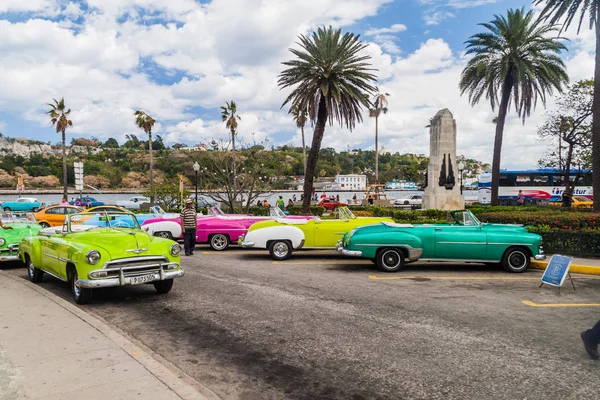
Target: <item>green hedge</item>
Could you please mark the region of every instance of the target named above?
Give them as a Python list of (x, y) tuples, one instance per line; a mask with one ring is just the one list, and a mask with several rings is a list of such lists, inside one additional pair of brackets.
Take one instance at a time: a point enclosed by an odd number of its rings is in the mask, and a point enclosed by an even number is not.
[(473, 213), (483, 222), (528, 225), (540, 227), (547, 227), (551, 229), (571, 230), (596, 229), (600, 229), (600, 214), (596, 214), (581, 212), (572, 212), (568, 213), (562, 212), (532, 212), (510, 211), (499, 212)]
[(540, 228), (531, 227), (527, 229), (532, 233), (536, 233), (542, 236), (543, 240), (544, 249), (546, 253), (561, 254), (585, 257), (600, 257), (600, 231), (596, 230), (573, 231), (571, 230), (550, 230), (546, 227)]

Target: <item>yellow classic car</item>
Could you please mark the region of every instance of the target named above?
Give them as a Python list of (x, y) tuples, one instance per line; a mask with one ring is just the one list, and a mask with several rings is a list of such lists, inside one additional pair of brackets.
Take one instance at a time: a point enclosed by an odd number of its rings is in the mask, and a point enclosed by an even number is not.
[(246, 248), (268, 249), (272, 258), (279, 261), (287, 259), (291, 256), (293, 250), (308, 249), (335, 249), (337, 241), (342, 239), (343, 235), (351, 230), (360, 226), (376, 224), (383, 222), (395, 222), (390, 218), (368, 217), (356, 217), (347, 207), (339, 207), (335, 219), (298, 219), (282, 218), (254, 223), (249, 229), (247, 234), (239, 239), (239, 243)]
[[(571, 206), (573, 208), (593, 208), (593, 201), (586, 197), (582, 196), (574, 196), (572, 197)], [(550, 202), (549, 205), (558, 207), (562, 206), (562, 199), (558, 198)]]

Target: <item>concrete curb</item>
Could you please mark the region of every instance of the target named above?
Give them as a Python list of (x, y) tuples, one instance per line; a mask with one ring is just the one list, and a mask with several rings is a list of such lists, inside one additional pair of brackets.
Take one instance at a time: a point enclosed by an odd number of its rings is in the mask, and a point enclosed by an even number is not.
[[(114, 343), (142, 366), (183, 400), (220, 400), (218, 396), (170, 363), (157, 355), (153, 355), (149, 348), (144, 350), (99, 318), (88, 313), (71, 303), (24, 279), (18, 278), (0, 270), (0, 275), (19, 283), (38, 293), (80, 319), (95, 329)], [(171, 370), (154, 358), (157, 357), (170, 365)]]
[[(574, 273), (590, 275), (600, 275), (600, 266), (589, 266), (585, 265), (571, 264), (570, 268), (570, 272)], [(530, 267), (533, 269), (545, 270), (548, 265), (548, 262), (542, 261), (532, 261)]]

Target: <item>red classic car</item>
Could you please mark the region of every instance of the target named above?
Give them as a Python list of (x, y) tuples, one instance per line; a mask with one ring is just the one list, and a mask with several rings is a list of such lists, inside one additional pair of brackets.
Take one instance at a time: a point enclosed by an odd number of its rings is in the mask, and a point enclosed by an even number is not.
[(331, 211), (336, 208), (338, 207), (347, 206), (347, 204), (339, 201), (335, 198), (334, 197), (330, 198), (322, 198), (317, 205), (325, 208), (329, 211)]

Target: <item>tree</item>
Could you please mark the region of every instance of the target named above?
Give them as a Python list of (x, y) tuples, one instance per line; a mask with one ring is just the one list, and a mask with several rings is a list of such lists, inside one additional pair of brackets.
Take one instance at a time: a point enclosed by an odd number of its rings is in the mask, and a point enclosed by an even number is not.
[[(589, 18), (589, 29), (595, 29), (595, 52), (594, 85), (593, 110), (592, 123), (592, 153), (593, 189), (596, 193), (600, 193), (600, 149), (600, 42), (600, 0), (534, 0), (535, 5), (545, 4), (541, 14), (542, 18), (548, 19), (551, 24), (556, 24), (564, 17), (561, 30), (567, 29), (572, 23), (574, 18), (579, 14), (578, 28), (577, 32), (579, 35), (586, 13)], [(600, 197), (594, 197), (594, 201), (593, 212), (600, 212)]]
[(306, 167), (307, 163), (306, 158), (306, 147), (305, 142), (304, 127), (307, 121), (306, 109), (300, 109), (296, 107), (289, 110), (292, 115), (297, 127), (301, 129), (302, 148), (303, 162), (303, 174), (306, 175)]
[(369, 111), (369, 116), (375, 118), (375, 157), (375, 180), (378, 185), (379, 183), (379, 170), (378, 166), (379, 162), (378, 139), (378, 119), (381, 113), (386, 114), (388, 110), (387, 106), (388, 104), (386, 97), (390, 95), (387, 93), (384, 94), (378, 93), (375, 96), (373, 103), (373, 107)]
[(140, 110), (135, 110), (134, 114), (136, 118), (135, 121), (136, 125), (141, 129), (148, 135), (149, 163), (149, 185), (152, 186), (153, 184), (153, 170), (152, 137), (152, 129), (156, 121), (152, 117)]
[(112, 138), (110, 138), (106, 140), (106, 141), (102, 146), (105, 148), (119, 148), (119, 144), (116, 139)]
[[(237, 133), (238, 121), (242, 119), (237, 113), (237, 107), (234, 101), (226, 102), (226, 106), (221, 106), (222, 121), (226, 123), (226, 128), (230, 130), (231, 134), (232, 142), (232, 146), (233, 170), (234, 178), (236, 175), (236, 156), (235, 141), (235, 137)], [(236, 180), (234, 179), (233, 185), (236, 186)]]
[[(538, 162), (542, 167), (557, 167), (562, 170), (566, 194), (572, 196), (574, 187), (577, 183), (578, 175), (575, 181), (571, 181), (571, 166), (575, 164), (582, 165), (583, 152), (591, 145), (591, 122), (593, 111), (593, 96), (594, 84), (593, 80), (582, 80), (572, 85), (567, 94), (557, 99), (557, 110), (549, 113), (547, 119), (538, 132), (540, 139), (552, 142), (552, 149)], [(566, 143), (566, 155), (563, 157), (563, 143)], [(565, 201), (563, 205), (569, 207), (569, 202)]]
[(308, 117), (315, 127), (306, 167), (304, 189), (303, 212), (308, 214), (319, 152), (324, 134), (326, 123), (333, 125), (334, 121), (346, 126), (351, 132), (357, 121), (362, 122), (362, 107), (370, 108), (369, 97), (375, 93), (376, 89), (374, 85), (376, 78), (369, 62), (370, 56), (358, 54), (368, 46), (361, 42), (358, 35), (350, 33), (342, 34), (341, 29), (320, 27), (309, 36), (300, 35), (298, 44), (301, 49), (288, 49), (297, 58), (282, 63), (289, 68), (280, 73), (278, 83), (280, 89), (293, 87), (292, 91), (283, 103), (282, 107), (291, 102), (291, 108), (306, 109)]
[(534, 20), (533, 10), (526, 12), (522, 8), (517, 10), (508, 9), (507, 17), (496, 15), (492, 22), (479, 24), (488, 30), (474, 35), (466, 41), (466, 54), (472, 56), (462, 73), (459, 85), (462, 94), (467, 93), (472, 106), (478, 103), (483, 96), (489, 101), (493, 111), (498, 107), (492, 168), (492, 205), (497, 205), (502, 142), (506, 117), (510, 103), (514, 104), (515, 110), (524, 123), (539, 100), (545, 105), (547, 96), (552, 94), (554, 89), (561, 92), (568, 79), (564, 64), (560, 57), (560, 51), (567, 49), (561, 42), (561, 38), (550, 37), (556, 30), (553, 25), (544, 25), (541, 20)]
[(185, 190), (181, 194), (179, 184), (155, 184), (150, 186), (144, 194), (146, 197), (154, 197), (154, 200), (159, 206), (165, 210), (171, 210), (183, 207), (180, 203), (180, 198), (188, 198), (190, 193), (189, 191)]
[(71, 109), (66, 109), (64, 98), (61, 98), (60, 102), (53, 98), (54, 104), (48, 103), (51, 108), (47, 113), (50, 117), (50, 122), (56, 129), (56, 133), (61, 133), (63, 173), (63, 195), (68, 196), (67, 168), (66, 153), (66, 136), (65, 132), (68, 127), (72, 127), (73, 125), (72, 121), (68, 118), (71, 112)]

